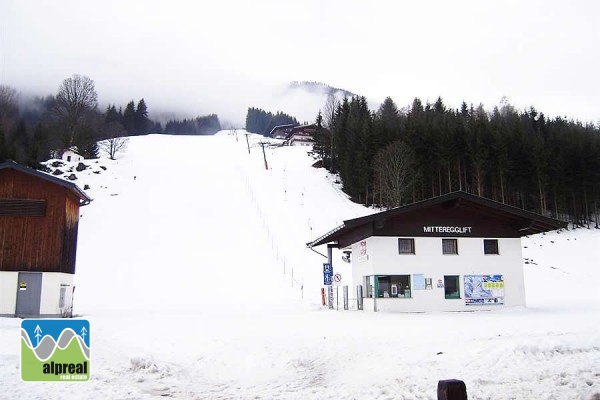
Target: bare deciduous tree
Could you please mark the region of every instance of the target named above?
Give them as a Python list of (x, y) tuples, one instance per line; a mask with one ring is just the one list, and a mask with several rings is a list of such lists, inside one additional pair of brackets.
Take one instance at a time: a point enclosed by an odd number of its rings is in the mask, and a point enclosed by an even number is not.
[(125, 150), (129, 141), (128, 137), (115, 137), (99, 142), (99, 147), (108, 155), (111, 160), (115, 160), (115, 157), (117, 153)]
[(327, 129), (330, 134), (330, 155), (329, 155), (331, 162), (330, 170), (335, 172), (334, 159), (334, 127), (335, 117), (336, 111), (340, 103), (336, 96), (333, 94), (329, 94), (325, 103), (323, 111), (323, 127)]
[(406, 144), (401, 141), (396, 141), (379, 151), (375, 157), (374, 162), (374, 173), (376, 181), (376, 189), (379, 193), (380, 203), (392, 207), (397, 207), (402, 205), (402, 200), (412, 184), (415, 172), (414, 163), (414, 156)]
[(334, 94), (329, 94), (323, 109), (323, 126), (327, 129), (331, 131), (335, 120), (335, 113), (340, 103)]
[(65, 79), (59, 88), (53, 111), (58, 118), (64, 123), (67, 130), (67, 146), (74, 145), (77, 134), (87, 125), (88, 118), (95, 110), (97, 106), (97, 94), (95, 88), (94, 81), (88, 77), (75, 74), (72, 77)]

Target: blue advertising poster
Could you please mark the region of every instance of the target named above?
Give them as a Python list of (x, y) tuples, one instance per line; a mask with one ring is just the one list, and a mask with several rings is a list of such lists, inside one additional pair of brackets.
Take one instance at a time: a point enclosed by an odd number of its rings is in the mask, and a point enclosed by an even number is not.
[(485, 305), (504, 304), (504, 283), (502, 275), (465, 275), (464, 278), (465, 300), (465, 305)]

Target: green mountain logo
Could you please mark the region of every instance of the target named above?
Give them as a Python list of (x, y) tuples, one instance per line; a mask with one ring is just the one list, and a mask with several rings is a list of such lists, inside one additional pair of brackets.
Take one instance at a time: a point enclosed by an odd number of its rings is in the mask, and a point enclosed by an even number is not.
[(90, 380), (90, 368), (89, 321), (80, 319), (66, 319), (56, 320), (34, 319), (26, 319), (21, 322), (21, 380), (36, 382), (45, 381), (78, 382)]

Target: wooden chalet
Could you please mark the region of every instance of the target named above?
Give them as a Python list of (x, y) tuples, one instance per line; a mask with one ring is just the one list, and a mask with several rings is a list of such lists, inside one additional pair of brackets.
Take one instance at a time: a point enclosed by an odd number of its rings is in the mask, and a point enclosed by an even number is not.
[(307, 125), (303, 125), (297, 126), (292, 128), (286, 138), (287, 143), (290, 145), (296, 145), (305, 146), (312, 145), (314, 141), (313, 136), (317, 129), (317, 124), (309, 124)]
[(291, 131), (296, 125), (297, 124), (286, 124), (284, 125), (279, 125), (274, 127), (271, 131), (269, 135), (271, 138), (280, 139), (286, 139), (288, 135), (289, 135)]
[(89, 204), (91, 200), (84, 191), (72, 183), (36, 170), (9, 161), (0, 164), (0, 316), (63, 316), (72, 308), (73, 276), (75, 272), (78, 225), (80, 207)]

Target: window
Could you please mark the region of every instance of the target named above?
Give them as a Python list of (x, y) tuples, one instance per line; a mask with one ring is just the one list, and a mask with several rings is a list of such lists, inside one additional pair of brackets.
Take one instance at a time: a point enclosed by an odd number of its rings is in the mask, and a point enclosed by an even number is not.
[(457, 243), (457, 239), (442, 239), (442, 246), (443, 254), (458, 254)]
[(484, 254), (499, 254), (498, 247), (498, 240), (496, 239), (484, 239)]
[(398, 241), (398, 246), (399, 254), (415, 254), (415, 252), (414, 239), (410, 238), (399, 238)]
[(444, 276), (444, 283), (445, 299), (460, 299), (459, 280), (459, 276), (451, 275), (453, 276)]
[(392, 297), (397, 298), (407, 298), (411, 297), (410, 280), (410, 275), (392, 275), (390, 276), (379, 276), (375, 277), (376, 283), (375, 290), (377, 293), (377, 297), (384, 298), (388, 298)]

